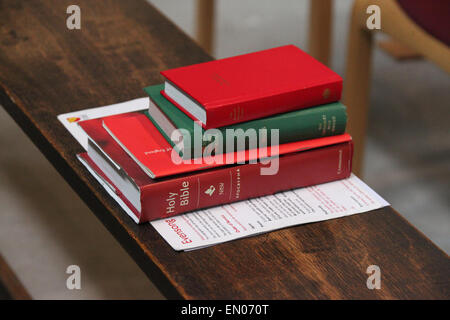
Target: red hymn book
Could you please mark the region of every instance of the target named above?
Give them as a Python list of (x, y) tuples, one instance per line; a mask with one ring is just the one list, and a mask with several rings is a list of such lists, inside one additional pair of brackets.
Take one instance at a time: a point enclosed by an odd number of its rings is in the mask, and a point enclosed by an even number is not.
[(198, 120), (205, 129), (220, 127), (304, 108), (338, 101), (341, 97), (342, 85), (342, 77), (292, 44), (280, 47), (209, 62), (173, 69), (161, 72), (166, 79), (163, 95), (194, 120)]

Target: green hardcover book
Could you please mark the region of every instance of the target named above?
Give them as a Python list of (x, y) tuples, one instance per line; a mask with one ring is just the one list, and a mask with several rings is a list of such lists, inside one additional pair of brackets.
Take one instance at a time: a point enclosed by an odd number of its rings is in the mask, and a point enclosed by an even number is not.
[[(231, 129), (236, 130), (241, 128), (244, 133), (248, 129), (255, 129), (257, 133), (261, 129), (267, 129), (267, 136), (263, 136), (257, 135), (258, 139), (262, 138), (267, 139), (267, 145), (270, 145), (271, 129), (279, 129), (279, 142), (280, 144), (341, 134), (345, 132), (347, 120), (346, 107), (338, 102), (328, 104), (290, 112), (219, 128), (224, 139), (223, 145), (226, 146), (226, 129)], [(151, 101), (149, 108), (145, 113), (162, 134), (174, 148), (179, 145), (180, 141), (173, 141), (171, 138), (174, 131), (178, 129), (184, 129), (188, 133), (191, 140), (191, 150), (190, 155), (194, 155), (194, 130), (198, 130), (203, 136), (205, 132), (203, 128), (175, 106), (160, 93), (164, 88), (163, 84), (146, 87), (144, 90), (149, 96)], [(202, 141), (202, 147), (209, 145), (212, 141), (206, 139)], [(239, 149), (235, 139), (235, 150)], [(248, 141), (246, 141), (245, 148), (248, 148)], [(182, 154), (181, 150), (177, 150)]]

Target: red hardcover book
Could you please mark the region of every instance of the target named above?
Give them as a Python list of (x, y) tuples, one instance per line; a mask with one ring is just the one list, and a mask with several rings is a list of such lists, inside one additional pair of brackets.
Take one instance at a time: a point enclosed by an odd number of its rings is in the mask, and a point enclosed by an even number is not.
[(103, 118), (103, 126), (116, 141), (141, 168), (145, 172), (152, 178), (158, 178), (196, 171), (205, 170), (230, 164), (246, 162), (252, 160), (291, 153), (300, 150), (305, 150), (348, 141), (350, 139), (348, 134), (339, 135), (327, 137), (293, 142), (260, 149), (243, 150), (229, 153), (222, 153), (216, 156), (201, 157), (193, 160), (188, 158), (184, 163), (178, 152), (174, 152), (172, 147), (148, 118), (143, 113), (131, 113)]
[(163, 95), (193, 119), (199, 120), (204, 128), (215, 128), (286, 112), (307, 107), (338, 101), (341, 96), (343, 78), (292, 44), (280, 47), (209, 62), (168, 70), (160, 73), (167, 79)]
[(277, 175), (260, 175), (260, 169), (264, 165), (260, 163), (252, 164), (235, 165), (157, 179), (151, 179), (127, 154), (103, 127), (101, 118), (80, 122), (80, 125), (89, 136), (89, 144), (88, 153), (80, 155), (89, 166), (95, 172), (106, 181), (137, 217), (134, 221), (143, 222), (163, 218), (195, 210), (243, 200), (270, 194), (286, 190), (347, 178), (351, 172), (351, 164), (353, 149), (351, 139), (348, 135), (346, 141), (324, 147), (282, 155), (279, 159), (279, 169)]

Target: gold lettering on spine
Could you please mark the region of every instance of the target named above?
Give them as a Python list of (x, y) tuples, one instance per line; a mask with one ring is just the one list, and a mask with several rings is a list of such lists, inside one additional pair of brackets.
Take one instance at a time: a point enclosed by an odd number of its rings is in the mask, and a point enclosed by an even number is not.
[(342, 162), (343, 150), (341, 149), (339, 149), (338, 167), (337, 174), (341, 174), (342, 172)]

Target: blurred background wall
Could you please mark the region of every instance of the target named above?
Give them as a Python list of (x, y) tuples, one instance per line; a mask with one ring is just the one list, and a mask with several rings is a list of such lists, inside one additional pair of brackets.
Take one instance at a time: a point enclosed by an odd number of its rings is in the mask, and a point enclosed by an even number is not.
[[(34, 298), (64, 299), (127, 298), (163, 298), (126, 253), (116, 242), (6, 113), (0, 107), (0, 201), (1, 205), (0, 226), (0, 251)], [(450, 184), (450, 134), (448, 122), (450, 118), (450, 76), (425, 60), (398, 62), (376, 47), (373, 56), (372, 86), (370, 100), (369, 131), (363, 176), (365, 181), (392, 204), (401, 214), (446, 252), (450, 252)], [(307, 51), (309, 0), (216, 0), (215, 43), (212, 51), (215, 58), (222, 58), (291, 43)], [(333, 39), (330, 67), (344, 77), (347, 36), (352, 0), (336, 0), (333, 15)], [(194, 0), (151, 0), (149, 1), (191, 37), (195, 37), (196, 8)], [(83, 290), (68, 291), (65, 285), (66, 277), (65, 270), (70, 263), (81, 266), (83, 281)]]

